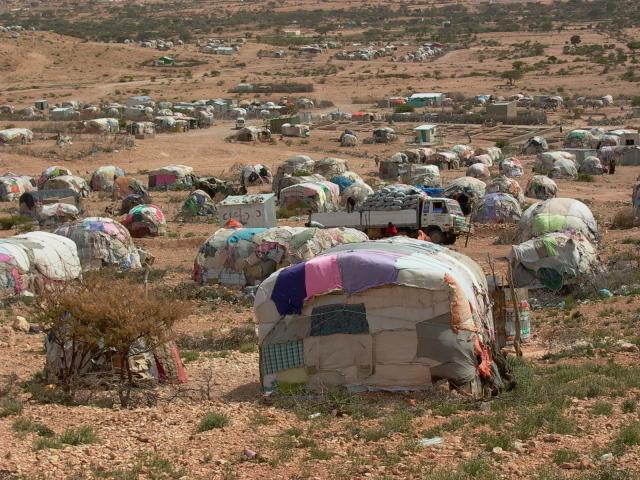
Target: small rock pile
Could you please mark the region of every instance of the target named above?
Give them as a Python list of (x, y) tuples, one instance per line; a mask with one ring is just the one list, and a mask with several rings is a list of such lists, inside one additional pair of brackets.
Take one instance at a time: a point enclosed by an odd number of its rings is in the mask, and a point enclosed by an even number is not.
[(397, 185), (386, 186), (370, 195), (366, 199), (360, 207), (361, 210), (400, 210), (417, 208), (420, 201), (425, 195), (421, 190), (409, 185), (395, 184)]

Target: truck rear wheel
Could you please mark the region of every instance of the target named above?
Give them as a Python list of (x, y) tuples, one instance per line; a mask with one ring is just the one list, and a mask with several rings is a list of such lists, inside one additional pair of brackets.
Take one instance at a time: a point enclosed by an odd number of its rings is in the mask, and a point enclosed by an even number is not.
[(444, 244), (447, 245), (452, 245), (456, 242), (457, 236), (452, 234), (447, 234), (446, 237)]
[(446, 240), (446, 236), (445, 235), (440, 229), (436, 227), (432, 227), (427, 230), (427, 234), (430, 238), (433, 243), (442, 244), (444, 244)]

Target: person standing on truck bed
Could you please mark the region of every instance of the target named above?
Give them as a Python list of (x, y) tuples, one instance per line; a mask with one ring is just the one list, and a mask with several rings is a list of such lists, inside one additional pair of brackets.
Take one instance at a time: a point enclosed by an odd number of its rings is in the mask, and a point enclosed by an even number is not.
[(393, 237), (398, 235), (398, 231), (397, 227), (391, 222), (388, 222), (388, 224), (385, 231), (386, 237)]

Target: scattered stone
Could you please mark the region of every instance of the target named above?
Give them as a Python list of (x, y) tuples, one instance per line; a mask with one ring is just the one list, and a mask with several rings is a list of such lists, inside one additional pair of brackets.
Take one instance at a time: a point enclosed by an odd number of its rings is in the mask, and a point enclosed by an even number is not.
[(25, 333), (29, 332), (30, 326), (29, 322), (23, 317), (21, 316), (17, 316), (13, 322), (12, 325), (13, 329), (17, 331), (25, 332)]
[(253, 459), (257, 457), (257, 453), (255, 451), (248, 449), (244, 449), (243, 454), (246, 458), (251, 459)]
[(547, 434), (543, 436), (543, 441), (544, 441), (548, 443), (557, 443), (562, 441), (562, 437), (556, 434)]
[(480, 402), (479, 410), (483, 412), (490, 412), (491, 410), (491, 403), (489, 402), (482, 402), (481, 404)]
[(11, 346), (15, 344), (15, 335), (14, 331), (11, 327), (7, 326), (3, 326), (1, 327), (0, 328), (0, 341), (1, 341), (7, 346)]
[(418, 439), (417, 445), (421, 447), (433, 446), (435, 445), (442, 444), (444, 441), (442, 437), (436, 436), (438, 437), (428, 438), (423, 438), (419, 440)]
[(492, 449), (492, 453), (496, 454), (497, 455), (502, 455), (504, 451), (501, 447), (497, 446)]
[(619, 341), (618, 344), (619, 349), (626, 352), (634, 353), (638, 353), (640, 352), (640, 348), (636, 345), (632, 343), (629, 342)]
[(567, 462), (560, 464), (560, 468), (567, 470), (575, 469), (575, 464)]
[(603, 454), (600, 458), (601, 461), (609, 462), (614, 460), (614, 456), (613, 454), (609, 452), (610, 453)]
[(523, 442), (517, 441), (515, 441), (514, 444), (514, 448), (516, 452), (522, 454), (526, 452), (526, 446)]
[(28, 333), (31, 334), (39, 334), (43, 332), (42, 328), (38, 325), (34, 324), (30, 324), (29, 330)]

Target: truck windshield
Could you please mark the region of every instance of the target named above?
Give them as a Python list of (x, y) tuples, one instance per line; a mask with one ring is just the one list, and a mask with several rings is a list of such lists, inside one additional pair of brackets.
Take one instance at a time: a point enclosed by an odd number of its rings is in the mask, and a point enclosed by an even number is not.
[(447, 202), (448, 209), (451, 214), (457, 215), (464, 216), (464, 215), (457, 201), (451, 200)]

